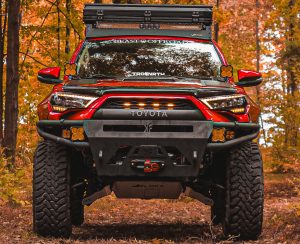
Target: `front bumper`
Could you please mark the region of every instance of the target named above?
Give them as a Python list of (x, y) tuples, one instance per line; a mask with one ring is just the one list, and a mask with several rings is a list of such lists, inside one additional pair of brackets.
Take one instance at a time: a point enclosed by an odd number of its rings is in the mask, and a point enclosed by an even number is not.
[[(203, 166), (204, 156), (205, 152), (219, 150), (224, 150), (242, 143), (253, 139), (257, 137), (260, 129), (259, 124), (247, 123), (235, 123), (231, 122), (217, 123), (210, 121), (190, 121), (138, 120), (94, 120), (74, 121), (66, 120), (54, 121), (44, 120), (37, 123), (38, 132), (40, 136), (46, 139), (52, 140), (67, 146), (90, 149), (96, 166), (98, 175), (102, 176), (131, 177), (183, 177), (196, 177)], [(133, 163), (137, 158), (141, 160), (153, 159), (163, 163), (163, 170), (160, 170), (154, 174), (145, 174), (144, 171), (132, 169)], [(235, 131), (240, 137), (221, 143), (216, 143), (210, 142), (212, 131), (216, 128), (225, 128)], [(74, 141), (60, 137), (62, 129), (67, 129), (72, 127), (83, 127), (86, 139), (83, 141)], [(168, 147), (172, 147), (177, 149), (191, 163), (184, 165), (174, 165), (173, 161), (169, 158), (166, 149)], [(115, 164), (111, 163), (112, 158), (116, 155), (118, 149), (125, 145), (131, 147), (129, 153), (121, 164)], [(152, 150), (153, 145), (158, 145), (161, 151), (160, 155), (144, 154), (141, 155), (135, 151), (142, 145), (149, 148), (143, 151)], [(134, 130), (138, 127), (139, 131)]]
[[(207, 144), (207, 149), (212, 151), (217, 150), (221, 150), (230, 148), (242, 143), (248, 141), (255, 139), (259, 134), (260, 127), (259, 124), (253, 123), (224, 122), (210, 122), (214, 128), (221, 128), (232, 129), (235, 131), (241, 131), (246, 133), (246, 135), (242, 136), (226, 142), (222, 143), (213, 143), (211, 142)], [(71, 127), (73, 126), (78, 127), (83, 127), (85, 122), (89, 120), (77, 120), (79, 121), (71, 120), (42, 120), (37, 123), (37, 128), (38, 134), (42, 137), (46, 139), (52, 140), (67, 146), (71, 146), (81, 148), (89, 148), (91, 144), (87, 141), (82, 142), (65, 139), (60, 136), (48, 132), (47, 133), (48, 129), (53, 129), (53, 128), (61, 130), (61, 129)]]

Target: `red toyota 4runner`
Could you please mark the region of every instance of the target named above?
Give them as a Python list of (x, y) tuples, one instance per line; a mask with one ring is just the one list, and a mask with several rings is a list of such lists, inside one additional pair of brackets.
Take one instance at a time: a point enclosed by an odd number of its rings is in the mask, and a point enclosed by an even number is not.
[(261, 74), (253, 71), (238, 70), (238, 81), (234, 84), (232, 67), (228, 64), (220, 49), (211, 37), (212, 6), (150, 5), (114, 5), (88, 4), (84, 10), (84, 21), (86, 25), (86, 37), (64, 69), (64, 79), (60, 80), (60, 67), (48, 68), (38, 71), (38, 81), (54, 85), (53, 90), (38, 107), (39, 121), (37, 125), (38, 133), (43, 139), (37, 147), (34, 159), (33, 194), (33, 220), (35, 233), (44, 236), (69, 237), (72, 230), (72, 225), (79, 226), (84, 222), (84, 206), (92, 204), (96, 200), (114, 192), (117, 198), (176, 199), (183, 194), (211, 206), (212, 223), (222, 224), (225, 236), (233, 235), (243, 239), (257, 239), (262, 230), (264, 189), (263, 176), (263, 164), (257, 143), (251, 141), (258, 136), (260, 128), (258, 122), (259, 108), (244, 91), (244, 87), (256, 86), (262, 82)]

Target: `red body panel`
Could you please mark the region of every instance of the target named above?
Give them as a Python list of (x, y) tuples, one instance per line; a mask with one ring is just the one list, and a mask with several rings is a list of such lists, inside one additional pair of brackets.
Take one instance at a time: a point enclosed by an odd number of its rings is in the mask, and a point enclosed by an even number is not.
[(261, 77), (262, 76), (261, 73), (253, 71), (247, 70), (238, 70), (238, 80), (241, 81), (244, 79), (249, 78)]
[(70, 60), (70, 62), (71, 64), (76, 62), (77, 57), (83, 45), (84, 41), (81, 41), (73, 54)]
[(49, 67), (51, 68), (46, 68), (39, 71), (38, 74), (38, 75), (50, 77), (58, 79), (60, 75), (61, 68), (59, 67)]

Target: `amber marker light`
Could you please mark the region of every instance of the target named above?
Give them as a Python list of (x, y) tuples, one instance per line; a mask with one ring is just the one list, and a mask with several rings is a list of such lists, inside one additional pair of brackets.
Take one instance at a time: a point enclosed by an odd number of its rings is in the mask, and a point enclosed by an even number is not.
[(131, 103), (127, 102), (126, 101), (123, 105), (126, 107), (130, 107), (131, 105)]
[(225, 142), (225, 128), (214, 128), (212, 132), (212, 142)]
[(235, 135), (235, 132), (233, 131), (228, 131), (230, 130), (226, 131), (226, 140), (230, 140), (234, 139)]
[(172, 103), (168, 103), (167, 105), (168, 109), (172, 109), (176, 106)]
[(145, 107), (147, 105), (144, 103), (138, 103), (138, 106), (141, 107)]
[(153, 103), (153, 107), (157, 108), (161, 106), (160, 105), (159, 103)]
[(222, 65), (220, 69), (221, 77), (226, 78), (231, 78), (233, 75), (233, 67), (230, 65)]
[(62, 107), (58, 106), (54, 106), (52, 107), (54, 111), (61, 112), (63, 112), (67, 110), (67, 108)]
[(85, 139), (84, 132), (84, 128), (82, 127), (71, 127), (71, 140), (74, 141), (84, 141)]
[(245, 109), (246, 108), (234, 108), (230, 110), (232, 113), (237, 113), (237, 114), (241, 113), (242, 114), (246, 112)]

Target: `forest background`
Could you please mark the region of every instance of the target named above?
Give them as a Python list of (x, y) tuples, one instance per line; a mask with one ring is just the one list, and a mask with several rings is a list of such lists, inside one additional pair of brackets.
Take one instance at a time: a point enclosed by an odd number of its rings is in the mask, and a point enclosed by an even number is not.
[[(36, 76), (39, 69), (47, 67), (64, 65), (70, 58), (77, 45), (84, 37), (84, 26), (82, 20), (82, 12), (84, 3), (94, 2), (90, 0), (0, 0), (0, 134), (0, 204), (8, 204), (12, 206), (21, 206), (30, 204), (32, 164), (33, 154), (39, 138), (36, 132), (35, 124), (37, 120), (37, 105), (51, 90), (51, 86), (39, 83)], [(230, 1), (218, 0), (193, 0), (189, 1), (181, 0), (137, 0), (125, 1), (121, 0), (113, 3), (174, 4), (209, 4), (214, 6), (214, 38), (221, 47), (230, 64), (234, 67), (235, 71), (242, 68), (256, 70), (262, 72), (264, 79), (263, 84), (256, 88), (248, 90), (251, 96), (259, 102), (263, 113), (261, 119), (262, 130), (259, 140), (265, 162), (266, 171), (277, 173), (299, 172), (300, 164), (300, 95), (299, 91), (300, 75), (300, 0), (234, 0)], [(98, 1), (111, 4), (109, 0)]]

